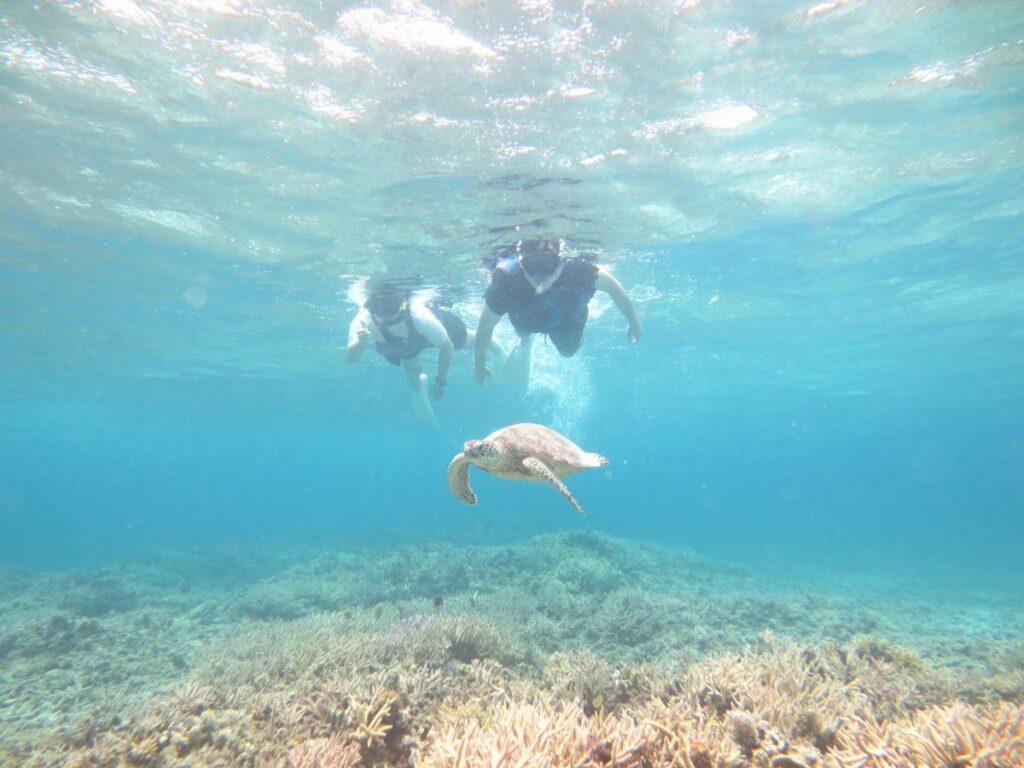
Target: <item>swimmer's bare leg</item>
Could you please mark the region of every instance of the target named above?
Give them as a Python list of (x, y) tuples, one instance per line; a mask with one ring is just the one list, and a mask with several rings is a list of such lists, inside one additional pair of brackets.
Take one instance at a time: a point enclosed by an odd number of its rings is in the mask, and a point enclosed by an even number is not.
[(504, 378), (516, 388), (525, 392), (529, 386), (531, 359), (531, 354), (533, 338), (533, 334), (527, 334), (520, 337), (519, 342), (509, 355), (503, 370)]
[(428, 396), (426, 384), (427, 376), (421, 372), (421, 368), (418, 356), (403, 360), (403, 366), (413, 391), (413, 409), (415, 417), (420, 421), (435, 427), (439, 425)]

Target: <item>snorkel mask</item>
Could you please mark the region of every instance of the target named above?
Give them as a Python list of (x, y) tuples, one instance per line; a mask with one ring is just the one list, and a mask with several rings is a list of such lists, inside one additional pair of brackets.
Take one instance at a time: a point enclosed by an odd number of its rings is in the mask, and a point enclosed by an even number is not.
[(561, 276), (564, 265), (561, 255), (563, 245), (561, 239), (542, 239), (536, 240), (519, 241), (516, 245), (517, 259), (528, 281), (534, 288), (538, 295), (548, 290)]
[(387, 293), (374, 295), (365, 305), (377, 327), (389, 327), (401, 321), (408, 305), (407, 300), (399, 294)]

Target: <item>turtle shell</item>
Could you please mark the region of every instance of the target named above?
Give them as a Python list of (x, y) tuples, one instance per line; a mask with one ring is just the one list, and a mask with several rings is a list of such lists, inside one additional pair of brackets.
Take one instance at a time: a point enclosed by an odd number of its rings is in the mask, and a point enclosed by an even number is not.
[(608, 461), (598, 454), (585, 451), (562, 434), (543, 425), (531, 423), (519, 423), (498, 430), (485, 437), (486, 441), (498, 440), (513, 452), (516, 465), (529, 456), (537, 457), (546, 464), (560, 477), (585, 469), (605, 465)]

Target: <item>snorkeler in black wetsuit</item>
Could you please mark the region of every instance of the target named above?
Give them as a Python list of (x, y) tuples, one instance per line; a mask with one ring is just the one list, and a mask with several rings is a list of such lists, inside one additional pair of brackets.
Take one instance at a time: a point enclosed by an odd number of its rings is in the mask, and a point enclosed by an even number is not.
[(476, 334), (474, 375), (477, 382), (482, 385), (490, 376), (485, 357), (494, 328), (502, 316), (507, 313), (521, 340), (518, 352), (526, 369), (521, 376), (524, 387), (528, 379), (530, 347), (533, 333), (545, 333), (563, 356), (571, 357), (579, 350), (588, 316), (588, 303), (597, 290), (607, 293), (628, 320), (627, 336), (633, 343), (641, 337), (642, 327), (632, 302), (619, 282), (595, 264), (580, 258), (563, 258), (563, 242), (558, 239), (521, 240), (499, 257), (492, 274)]

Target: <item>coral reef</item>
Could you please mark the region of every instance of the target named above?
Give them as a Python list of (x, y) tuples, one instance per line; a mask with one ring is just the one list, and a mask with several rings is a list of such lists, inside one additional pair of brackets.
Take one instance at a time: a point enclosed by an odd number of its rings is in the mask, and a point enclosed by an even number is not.
[[(993, 631), (967, 636), (944, 621), (951, 605), (900, 597), (903, 602), (765, 586), (754, 596), (750, 574), (693, 556), (589, 534), (549, 536), (518, 545), (458, 549), (448, 546), (352, 555), (330, 552), (266, 555), (271, 573), (247, 571), (247, 579), (221, 570), (209, 577), (186, 570), (206, 557), (145, 558), (85, 576), (12, 575), (17, 587), (0, 596), (5, 618), (0, 647), (0, 765), (297, 768), (364, 766), (688, 766), (692, 768), (837, 768), (854, 765), (887, 768), (923, 765), (1004, 768), (1024, 762), (1024, 622), (1013, 599), (997, 614), (989, 604), (972, 626), (991, 620)], [(106, 597), (94, 607), (78, 598), (88, 589)], [(865, 625), (887, 629), (886, 634), (857, 634)], [(130, 605), (110, 597), (131, 593)]]
[(117, 578), (101, 572), (92, 574), (84, 574), (73, 578), (70, 587), (60, 602), (60, 607), (86, 617), (100, 617), (112, 612), (124, 612), (132, 609), (138, 604), (138, 595)]
[(545, 686), (556, 700), (565, 700), (577, 703), (588, 715), (606, 708), (614, 706), (625, 698), (625, 693), (620, 686), (619, 674), (609, 663), (589, 650), (580, 649), (552, 654), (543, 672), (543, 679)]

